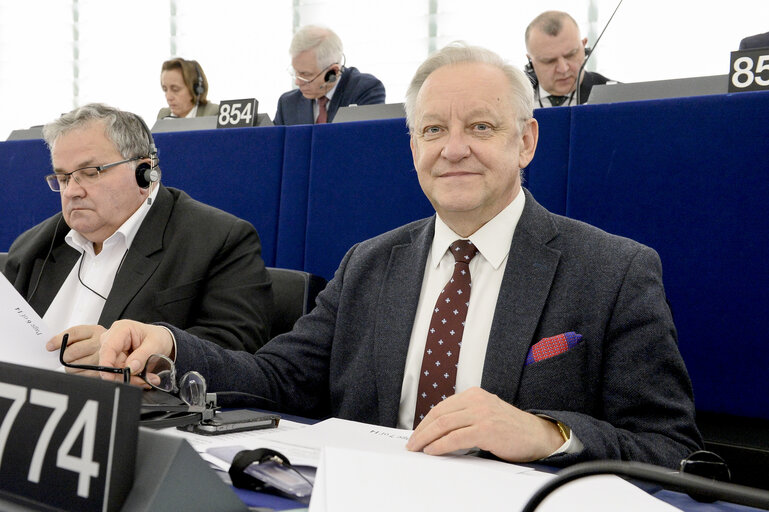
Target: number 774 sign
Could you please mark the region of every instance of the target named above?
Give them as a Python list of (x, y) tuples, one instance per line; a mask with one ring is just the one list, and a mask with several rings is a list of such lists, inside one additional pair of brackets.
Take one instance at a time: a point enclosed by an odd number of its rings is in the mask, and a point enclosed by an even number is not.
[(90, 511), (119, 510), (133, 483), (141, 390), (127, 385), (0, 362), (0, 493), (0, 497), (51, 506), (57, 509)]

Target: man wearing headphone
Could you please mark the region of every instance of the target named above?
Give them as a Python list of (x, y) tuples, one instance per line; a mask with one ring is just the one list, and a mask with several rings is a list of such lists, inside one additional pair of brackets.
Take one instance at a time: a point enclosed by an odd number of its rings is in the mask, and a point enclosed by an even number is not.
[(280, 97), (274, 121), (275, 125), (313, 124), (331, 122), (339, 108), (343, 106), (356, 105), (381, 104), (385, 102), (385, 88), (381, 81), (372, 75), (359, 72), (355, 67), (345, 68), (342, 42), (332, 30), (323, 27), (308, 25), (298, 30), (294, 36), (289, 50), (292, 60), (291, 73), (298, 88), (285, 93)]
[(268, 340), (272, 300), (271, 282), (260, 255), (261, 249), (258, 233), (248, 222), (194, 200), (184, 192), (161, 185), (156, 149), (149, 129), (139, 116), (100, 104), (89, 104), (77, 109), (44, 126), (43, 134), (51, 153), (54, 172), (45, 177), (49, 188), (60, 194), (62, 211), (20, 235), (10, 248), (4, 274), (57, 335), (48, 342), (48, 350), (58, 349), (65, 331), (70, 336), (65, 361), (94, 365), (98, 360), (98, 337), (115, 321), (123, 318), (177, 324), (193, 333), (211, 338), (224, 347), (254, 351)]
[[(580, 39), (580, 32), (576, 22), (569, 14), (559, 11), (546, 11), (536, 17), (528, 26), (525, 33), (528, 63), (525, 70), (533, 84), (535, 95), (535, 103), (540, 107), (546, 107), (577, 104), (576, 86), (579, 72), (590, 50), (586, 48), (587, 38)], [(611, 80), (597, 73), (584, 71), (580, 78), (579, 104), (586, 103), (593, 85), (604, 84)]]

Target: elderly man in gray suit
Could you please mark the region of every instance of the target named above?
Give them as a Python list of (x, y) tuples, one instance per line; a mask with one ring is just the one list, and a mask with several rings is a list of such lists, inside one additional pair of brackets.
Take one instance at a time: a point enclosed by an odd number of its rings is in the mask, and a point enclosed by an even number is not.
[(702, 442), (695, 424), (691, 384), (677, 346), (675, 329), (662, 286), (660, 258), (652, 249), (545, 210), (521, 185), (520, 172), (533, 158), (538, 138), (531, 87), (526, 77), (490, 51), (455, 43), (430, 56), (416, 72), (407, 94), (406, 108), (414, 162), (421, 187), (438, 213), (356, 245), (349, 250), (312, 312), (298, 321), (293, 331), (275, 338), (254, 355), (227, 351), (174, 328), (120, 321), (101, 337), (100, 365), (112, 366), (123, 360), (135, 373), (152, 353), (172, 355), (180, 371), (200, 370), (214, 390), (243, 391), (268, 397), (282, 411), (313, 417), (334, 416), (364, 422), (415, 429), (407, 448), (437, 455), (476, 447), (507, 461), (543, 461), (556, 466), (603, 458), (643, 461), (672, 467)]

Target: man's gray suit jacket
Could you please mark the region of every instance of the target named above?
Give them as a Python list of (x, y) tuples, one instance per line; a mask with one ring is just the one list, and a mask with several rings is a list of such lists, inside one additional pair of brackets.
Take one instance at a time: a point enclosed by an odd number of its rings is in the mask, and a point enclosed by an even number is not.
[[(268, 332), (273, 304), (271, 282), (261, 257), (261, 246), (257, 232), (248, 222), (192, 199), (182, 191), (161, 186), (156, 198), (139, 229), (118, 271), (98, 323), (107, 328), (115, 321), (124, 318), (146, 322), (168, 322), (228, 348), (254, 351), (269, 339)], [(63, 240), (70, 230), (59, 213), (18, 236), (10, 248), (4, 274), (42, 317), (81, 255)]]
[[(385, 102), (385, 88), (381, 81), (371, 74), (362, 73), (353, 67), (345, 69), (340, 78), (339, 83), (327, 108), (327, 122), (332, 122), (339, 108), (353, 104), (360, 105), (381, 104)], [(314, 114), (313, 101), (304, 97), (298, 88), (280, 95), (274, 121), (275, 125), (315, 124)]]
[[(673, 467), (690, 452), (702, 446), (695, 423), (691, 383), (677, 347), (676, 333), (664, 292), (659, 257), (652, 249), (577, 221), (549, 213), (526, 191), (526, 204), (514, 235), (493, 321), (483, 371), (482, 388), (524, 410), (548, 415), (569, 425), (585, 447), (580, 453), (554, 456), (547, 461), (555, 466), (602, 458), (641, 461)], [(253, 356), (225, 351), (178, 331), (178, 368), (201, 370), (213, 390), (239, 390), (267, 397), (261, 406), (313, 417), (332, 416), (387, 426), (396, 426), (406, 357), (427, 258), (434, 233), (434, 217), (412, 223), (359, 244), (348, 251), (334, 277), (317, 299), (317, 308), (297, 322), (293, 331), (274, 339)], [(525, 359), (532, 344), (543, 338), (574, 330), (583, 336), (582, 342), (567, 352), (525, 367)]]

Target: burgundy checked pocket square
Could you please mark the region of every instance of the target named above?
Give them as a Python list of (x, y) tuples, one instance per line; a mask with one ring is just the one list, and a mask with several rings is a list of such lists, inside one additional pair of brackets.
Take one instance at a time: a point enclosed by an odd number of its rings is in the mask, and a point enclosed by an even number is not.
[(578, 344), (582, 339), (582, 335), (576, 333), (571, 331), (554, 336), (543, 338), (532, 346), (527, 356), (525, 364), (526, 365), (541, 361), (565, 352)]

